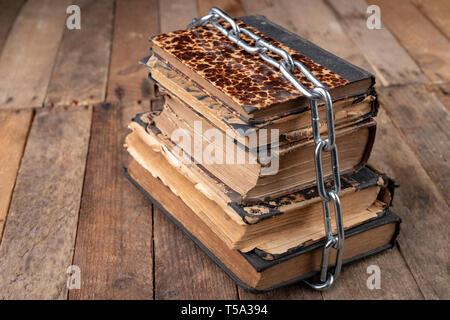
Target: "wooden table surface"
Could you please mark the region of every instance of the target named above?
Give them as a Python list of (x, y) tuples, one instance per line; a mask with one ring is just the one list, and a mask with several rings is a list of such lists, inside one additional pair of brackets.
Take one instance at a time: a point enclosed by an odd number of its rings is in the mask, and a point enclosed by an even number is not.
[[(0, 0), (0, 298), (83, 299), (435, 299), (450, 298), (449, 281), (449, 149), (450, 71), (450, 0), (382, 0), (369, 2), (381, 7), (382, 29), (372, 31), (366, 27), (366, 3), (362, 0), (277, 1), (271, 0), (163, 0), (76, 0)], [(395, 178), (400, 187), (397, 191), (393, 209), (403, 220), (398, 244), (394, 249), (345, 267), (340, 279), (330, 290), (321, 293), (313, 291), (301, 283), (260, 295), (251, 294), (238, 287), (199, 249), (121, 175), (120, 169), (129, 160), (122, 147), (127, 124), (133, 115), (159, 105), (160, 101), (138, 60), (148, 54), (148, 36), (185, 27), (192, 18), (206, 13), (213, 4), (236, 16), (258, 13), (373, 73), (376, 77), (382, 107), (377, 120), (379, 125), (375, 145), (370, 162)], [(81, 30), (68, 30), (66, 9), (72, 3), (81, 7)], [(366, 284), (369, 265), (378, 265), (381, 271), (381, 289), (369, 290)], [(81, 273), (81, 289), (67, 289), (67, 268), (72, 265), (79, 266)]]

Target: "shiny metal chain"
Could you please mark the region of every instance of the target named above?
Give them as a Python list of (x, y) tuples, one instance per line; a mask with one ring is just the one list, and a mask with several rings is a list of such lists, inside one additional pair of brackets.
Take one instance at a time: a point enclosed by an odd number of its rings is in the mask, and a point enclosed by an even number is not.
[[(281, 48), (270, 43), (246, 28), (239, 27), (235, 20), (218, 8), (212, 7), (208, 14), (198, 19), (194, 18), (188, 28), (211, 24), (231, 41), (251, 54), (258, 54), (262, 59), (278, 69), (287, 80), (304, 96), (310, 100), (313, 134), (316, 147), (314, 154), (318, 192), (322, 200), (324, 216), (325, 234), (325, 243), (323, 248), (319, 282), (304, 281), (316, 290), (323, 290), (329, 288), (339, 275), (342, 265), (344, 249), (344, 234), (342, 214), (339, 196), (340, 190), (340, 178), (337, 147), (335, 143), (335, 133), (333, 107), (331, 97), (327, 89), (301, 62), (294, 60), (288, 52)], [(325, 185), (322, 161), (322, 152), (331, 152), (332, 173), (335, 187), (327, 192)], [(321, 138), (320, 134), (318, 102), (324, 100), (326, 111), (328, 134), (326, 139)], [(297, 68), (315, 87), (311, 90), (305, 87), (292, 73)], [(330, 248), (337, 249), (334, 272), (328, 271)], [(337, 235), (333, 236), (330, 202), (334, 208), (337, 231)], [(255, 47), (239, 37), (243, 34), (255, 40)], [(230, 24), (230, 29), (226, 29), (219, 23), (220, 18)], [(271, 52), (281, 57), (280, 61), (271, 58), (266, 52)]]

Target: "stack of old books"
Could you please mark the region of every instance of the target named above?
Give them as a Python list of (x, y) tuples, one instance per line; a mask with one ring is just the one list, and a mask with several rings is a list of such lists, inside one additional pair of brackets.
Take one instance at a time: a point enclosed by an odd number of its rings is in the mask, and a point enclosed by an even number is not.
[[(129, 126), (131, 132), (126, 139), (125, 146), (133, 159), (124, 171), (127, 177), (166, 214), (229, 275), (242, 286), (253, 291), (263, 291), (313, 276), (319, 270), (325, 233), (322, 206), (315, 182), (314, 150), (309, 103), (279, 72), (256, 55), (250, 55), (230, 41), (211, 25), (160, 34), (151, 39), (151, 56), (143, 60), (164, 99), (163, 109), (136, 115)], [(344, 264), (393, 246), (399, 227), (399, 218), (388, 210), (393, 198), (393, 181), (376, 169), (366, 165), (375, 137), (378, 104), (372, 75), (272, 23), (263, 17), (254, 15), (240, 18), (239, 23), (290, 53), (294, 59), (303, 63), (329, 90), (333, 101), (341, 176), (341, 199), (345, 232)], [(328, 188), (332, 187), (330, 157), (324, 152), (324, 167)], [(296, 75), (308, 88), (313, 86), (299, 71)], [(325, 112), (322, 105), (319, 117), (325, 120)], [(326, 136), (326, 121), (320, 128)], [(254, 43), (251, 39), (241, 35), (247, 42)]]

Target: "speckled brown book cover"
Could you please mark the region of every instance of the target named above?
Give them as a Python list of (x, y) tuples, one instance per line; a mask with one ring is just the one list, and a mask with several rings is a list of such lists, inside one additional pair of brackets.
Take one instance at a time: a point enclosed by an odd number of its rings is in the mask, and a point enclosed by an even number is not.
[[(297, 98), (301, 95), (282, 75), (279, 71), (257, 56), (248, 53), (243, 49), (237, 46), (213, 27), (206, 26), (171, 32), (159, 35), (153, 39), (153, 43), (160, 47), (207, 80), (214, 86), (224, 92), (238, 104), (263, 108)], [(301, 62), (323, 83), (329, 88), (333, 88), (346, 85), (349, 81), (330, 70), (299, 53), (264, 35), (252, 27), (240, 22), (239, 25), (249, 29), (273, 44), (283, 48), (296, 60)], [(295, 70), (294, 75), (311, 90), (313, 86), (299, 70)], [(253, 46), (255, 42), (243, 34), (243, 38)], [(272, 53), (267, 54), (273, 58), (280, 60), (278, 56)]]
[[(301, 97), (301, 93), (296, 90), (292, 84), (285, 79), (279, 71), (256, 55), (250, 54), (233, 43), (216, 29), (210, 25), (200, 27), (170, 32), (156, 36), (152, 39), (153, 47), (157, 47), (173, 59), (185, 66), (204, 79), (213, 87), (222, 92), (238, 105), (246, 107), (249, 114), (257, 110), (264, 109), (275, 104), (289, 103)], [(273, 44), (283, 48), (296, 60), (301, 62), (331, 91), (336, 88), (343, 87), (355, 81), (354, 77), (346, 78), (348, 74), (353, 75), (361, 70), (328, 53), (327, 59), (323, 59), (323, 50), (317, 47), (318, 56), (322, 56), (322, 60), (332, 68), (326, 66), (320, 63), (314, 58), (309, 57), (264, 34), (246, 23), (239, 21), (239, 25), (249, 29)], [(310, 90), (313, 86), (299, 70), (295, 70), (294, 75)], [(340, 72), (344, 63), (348, 69), (355, 68), (355, 72)], [(254, 41), (243, 34), (242, 39), (254, 46)], [(359, 80), (370, 77), (370, 73), (359, 75)], [(283, 36), (282, 32), (287, 32), (276, 25), (275, 29)], [(271, 57), (280, 60), (276, 55), (269, 53)], [(289, 33), (290, 38), (301, 38)], [(308, 42), (309, 50), (314, 45)], [(339, 68), (332, 67), (341, 64)]]

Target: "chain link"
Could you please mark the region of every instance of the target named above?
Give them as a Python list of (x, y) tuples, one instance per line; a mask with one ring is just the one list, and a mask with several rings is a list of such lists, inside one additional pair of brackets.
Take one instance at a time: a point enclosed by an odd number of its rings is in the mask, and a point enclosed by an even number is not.
[[(294, 60), (288, 52), (281, 48), (272, 44), (246, 28), (239, 27), (236, 21), (218, 8), (212, 7), (207, 15), (199, 19), (194, 18), (187, 28), (191, 28), (210, 23), (231, 41), (251, 54), (258, 54), (265, 61), (279, 70), (286, 79), (304, 96), (310, 100), (311, 116), (314, 140), (316, 146), (314, 155), (315, 161), (316, 176), (318, 192), (322, 200), (324, 216), (325, 234), (325, 242), (322, 254), (322, 260), (320, 270), (320, 283), (304, 281), (316, 290), (324, 290), (329, 288), (338, 277), (342, 267), (344, 248), (344, 234), (342, 213), (339, 195), (340, 191), (340, 178), (337, 147), (335, 141), (334, 117), (332, 100), (328, 90), (301, 62)], [(326, 189), (324, 179), (322, 157), (322, 152), (331, 152), (331, 163), (334, 188), (328, 191)], [(323, 101), (325, 106), (328, 135), (325, 140), (320, 136), (318, 101)], [(296, 68), (315, 86), (311, 91), (305, 87), (293, 74)], [(335, 264), (333, 273), (328, 271), (330, 248), (337, 249)], [(337, 235), (333, 236), (330, 202), (333, 206), (337, 230)], [(242, 33), (255, 41), (254, 47), (241, 38)], [(220, 23), (219, 18), (230, 24), (231, 29), (227, 29)], [(274, 59), (266, 53), (271, 52), (282, 58), (281, 61)]]

